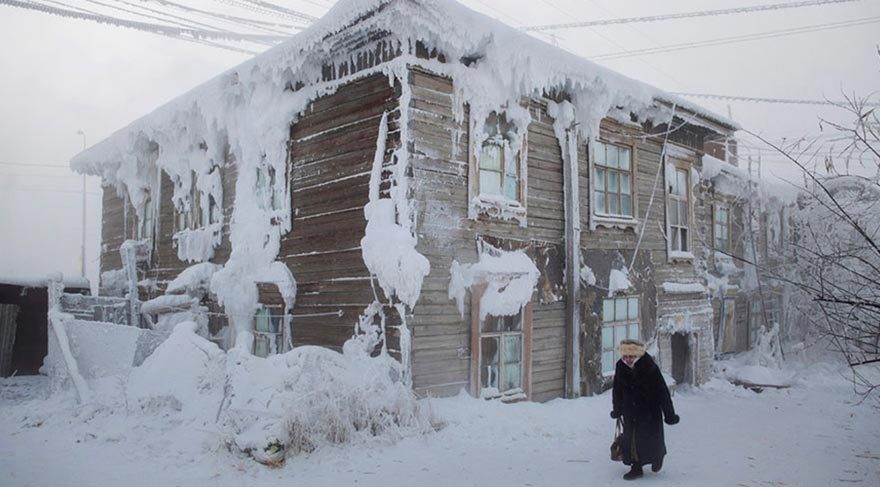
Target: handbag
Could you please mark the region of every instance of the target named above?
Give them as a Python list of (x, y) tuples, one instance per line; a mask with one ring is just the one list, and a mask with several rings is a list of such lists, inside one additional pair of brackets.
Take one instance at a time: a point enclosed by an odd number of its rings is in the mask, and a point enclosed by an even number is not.
[(622, 420), (619, 418), (617, 418), (615, 430), (615, 434), (614, 439), (610, 447), (610, 457), (612, 461), (623, 461), (623, 450), (622, 441), (623, 429)]

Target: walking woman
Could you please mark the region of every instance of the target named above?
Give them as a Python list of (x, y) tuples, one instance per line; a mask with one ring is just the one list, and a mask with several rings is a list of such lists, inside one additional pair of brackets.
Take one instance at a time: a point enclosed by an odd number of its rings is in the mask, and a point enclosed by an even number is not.
[(627, 480), (633, 480), (643, 476), (643, 465), (651, 464), (652, 471), (657, 472), (661, 469), (666, 452), (663, 421), (672, 426), (680, 421), (675, 413), (670, 394), (659, 368), (651, 356), (647, 354), (644, 343), (637, 340), (623, 340), (620, 344), (621, 358), (616, 364), (613, 386), (613, 409), (610, 416), (615, 419), (623, 417), (623, 434), (621, 440), (624, 464), (631, 466), (631, 470), (622, 477)]

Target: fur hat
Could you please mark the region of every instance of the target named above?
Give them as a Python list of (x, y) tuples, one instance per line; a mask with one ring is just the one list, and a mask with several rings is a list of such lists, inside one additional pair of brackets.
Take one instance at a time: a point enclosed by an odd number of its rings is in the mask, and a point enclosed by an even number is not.
[(619, 350), (622, 356), (635, 356), (640, 357), (644, 355), (646, 351), (646, 347), (644, 343), (638, 340), (629, 339), (625, 339), (620, 342)]

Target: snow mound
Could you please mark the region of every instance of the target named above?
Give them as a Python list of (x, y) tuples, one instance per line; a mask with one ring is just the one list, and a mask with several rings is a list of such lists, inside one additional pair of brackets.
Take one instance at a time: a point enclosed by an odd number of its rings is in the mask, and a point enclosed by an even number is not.
[(224, 378), (225, 353), (215, 344), (196, 334), (198, 326), (195, 322), (189, 321), (178, 324), (170, 335), (140, 366), (133, 369), (129, 377), (128, 390), (129, 397), (134, 398), (143, 410), (148, 411), (166, 407), (183, 412), (186, 417), (196, 417), (209, 410), (216, 411), (222, 397)]
[(273, 463), (280, 452), (295, 454), (313, 451), (321, 446), (344, 444), (381, 436), (393, 440), (412, 434), (419, 434), (431, 431), (431, 420), (421, 409), (410, 389), (403, 384), (400, 364), (387, 355), (372, 358), (364, 353), (339, 353), (321, 347), (305, 346), (266, 359), (234, 351), (228, 355), (229, 401), (222, 419), (230, 434), (229, 447), (252, 454), (260, 462)]
[(142, 412), (178, 413), (181, 419), (204, 424), (216, 424), (226, 446), (233, 451), (249, 454), (262, 463), (273, 464), (283, 462), (287, 455), (313, 451), (320, 447), (362, 441), (376, 437), (388, 441), (432, 431), (434, 422), (430, 414), (422, 410), (414, 394), (403, 382), (401, 365), (388, 355), (372, 357), (354, 347), (347, 347), (345, 353), (310, 346), (300, 347), (284, 354), (261, 358), (237, 349), (225, 352), (211, 342), (196, 334), (197, 323), (187, 322), (178, 325), (169, 337), (143, 364), (132, 371), (128, 386), (128, 396), (134, 399)]

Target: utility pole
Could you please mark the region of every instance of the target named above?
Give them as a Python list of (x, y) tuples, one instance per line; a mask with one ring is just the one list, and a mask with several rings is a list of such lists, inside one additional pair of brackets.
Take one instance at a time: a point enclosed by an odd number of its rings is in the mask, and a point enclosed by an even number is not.
[[(82, 227), (81, 248), (81, 277), (86, 278), (86, 210), (87, 206), (86, 183), (86, 175), (82, 174), (82, 219), (81, 223)], [(83, 142), (83, 152), (86, 148), (86, 134), (81, 129), (76, 132), (77, 134), (82, 136)]]

